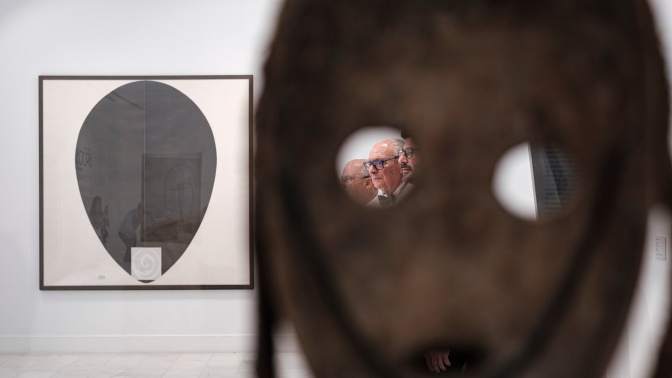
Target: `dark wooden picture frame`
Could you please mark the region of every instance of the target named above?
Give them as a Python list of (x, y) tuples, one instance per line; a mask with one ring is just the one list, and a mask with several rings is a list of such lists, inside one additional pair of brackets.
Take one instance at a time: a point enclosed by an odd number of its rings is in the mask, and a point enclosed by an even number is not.
[(215, 76), (39, 76), (40, 191), (40, 290), (177, 290), (254, 289), (253, 257), (252, 136), (253, 77), (249, 75), (219, 75)]

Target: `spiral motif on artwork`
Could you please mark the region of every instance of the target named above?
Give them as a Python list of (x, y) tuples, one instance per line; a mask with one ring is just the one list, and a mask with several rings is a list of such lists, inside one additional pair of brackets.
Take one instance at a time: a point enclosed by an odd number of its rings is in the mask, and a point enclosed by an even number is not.
[(139, 280), (154, 280), (161, 276), (161, 256), (159, 251), (155, 249), (137, 249), (133, 255), (132, 262), (132, 273), (133, 277)]

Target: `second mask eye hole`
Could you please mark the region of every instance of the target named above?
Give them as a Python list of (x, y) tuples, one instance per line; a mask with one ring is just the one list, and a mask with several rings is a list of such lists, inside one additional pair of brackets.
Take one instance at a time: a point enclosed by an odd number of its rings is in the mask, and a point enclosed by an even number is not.
[(566, 149), (554, 144), (526, 143), (514, 146), (501, 157), (496, 166), (492, 182), (492, 189), (495, 196), (504, 209), (517, 217), (528, 220), (545, 220), (552, 219), (564, 213), (575, 204), (580, 188), (580, 173), (575, 159)]
[(421, 154), (412, 137), (395, 128), (386, 126), (364, 127), (356, 131), (345, 140), (340, 149), (336, 161), (336, 172), (343, 190), (349, 195), (352, 200), (361, 205), (373, 208), (385, 208), (396, 204), (412, 191), (417, 174)]

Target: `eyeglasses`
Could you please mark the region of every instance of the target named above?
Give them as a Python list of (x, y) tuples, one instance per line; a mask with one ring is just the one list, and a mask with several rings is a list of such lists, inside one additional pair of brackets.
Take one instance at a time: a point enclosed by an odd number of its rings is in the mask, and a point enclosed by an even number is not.
[(395, 156), (390, 158), (382, 160), (378, 160), (369, 162), (364, 162), (363, 164), (364, 168), (368, 171), (371, 166), (373, 166), (378, 170), (382, 170), (384, 167), (384, 162), (395, 159), (399, 158), (399, 156)]
[(414, 152), (418, 150), (417, 148), (413, 148), (409, 147), (409, 148), (399, 150), (398, 153), (399, 157), (400, 156), (403, 154), (408, 159), (412, 159)]
[(361, 179), (366, 179), (370, 177), (370, 176), (366, 175), (368, 176), (344, 176), (339, 179), (340, 183), (343, 184), (349, 183), (356, 180)]

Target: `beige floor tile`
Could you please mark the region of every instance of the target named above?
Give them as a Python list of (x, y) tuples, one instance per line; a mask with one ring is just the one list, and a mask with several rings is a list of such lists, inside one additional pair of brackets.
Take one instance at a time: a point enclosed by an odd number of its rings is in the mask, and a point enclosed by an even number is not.
[(179, 362), (184, 361), (195, 362), (193, 361), (202, 362), (208, 362), (212, 359), (213, 355), (212, 353), (182, 353), (177, 360)]
[(48, 357), (45, 355), (19, 355), (3, 363), (2, 367), (13, 367), (20, 368), (24, 369), (33, 367), (41, 361), (45, 360)]
[(241, 378), (237, 370), (224, 369), (220, 369), (216, 367), (207, 367), (199, 374), (199, 378)]
[(181, 355), (180, 353), (150, 353), (146, 355), (147, 360), (148, 359), (157, 360), (172, 361), (176, 361)]
[(68, 369), (90, 369), (94, 370), (102, 366), (114, 357), (110, 354), (85, 354), (82, 355), (67, 366)]
[(128, 372), (138, 367), (138, 365), (147, 357), (143, 355), (123, 355), (121, 356), (116, 356), (97, 369), (97, 371), (104, 372), (118, 372), (116, 373)]
[(24, 370), (17, 376), (20, 378), (50, 378), (59, 372), (57, 370), (39, 369), (31, 369), (29, 370)]
[(88, 373), (87, 378), (122, 378), (120, 377), (135, 378), (127, 373), (112, 373), (96, 371), (94, 372)]
[(170, 371), (165, 373), (162, 377), (163, 378), (199, 378), (200, 376), (201, 371), (197, 372), (172, 372)]
[(170, 368), (170, 370), (180, 370), (184, 371), (191, 370), (201, 370), (209, 363), (206, 361), (185, 361), (177, 360)]
[(164, 375), (165, 371), (166, 370), (147, 369), (140, 369), (138, 370), (134, 370), (129, 373), (129, 377), (130, 376), (134, 378), (152, 378), (161, 377)]
[(92, 371), (87, 369), (73, 370), (64, 369), (50, 377), (51, 378), (89, 378), (89, 376), (93, 373)]
[(219, 368), (225, 370), (238, 370), (238, 369), (242, 363), (242, 361), (212, 361), (212, 360), (207, 363), (206, 367), (217, 368)]
[(246, 353), (213, 353), (210, 362), (215, 361), (236, 361), (241, 362), (245, 359)]
[(253, 372), (256, 371), (256, 361), (243, 361), (239, 368), (239, 371), (249, 372)]
[(18, 356), (18, 354), (0, 354), (0, 366), (1, 366), (6, 362)]
[(102, 367), (97, 369), (92, 372), (93, 375), (93, 373), (103, 375), (107, 375), (115, 377), (122, 376), (129, 376), (133, 370), (128, 368), (118, 367), (104, 366)]
[(114, 356), (105, 364), (112, 366), (125, 366), (131, 364), (136, 364), (143, 360), (147, 358), (147, 354), (119, 354)]
[(49, 355), (44, 359), (38, 362), (35, 366), (36, 368), (51, 369), (60, 370), (70, 365), (82, 356), (78, 354), (63, 354), (61, 355)]
[(213, 354), (212, 358), (208, 362), (206, 366), (211, 367), (217, 367), (233, 369), (238, 369), (242, 363), (244, 359), (244, 354), (240, 353), (223, 353), (221, 354)]
[(256, 353), (245, 353), (244, 356), (244, 361), (255, 361), (256, 359)]
[[(256, 378), (256, 355), (251, 353), (145, 353), (127, 354), (60, 354), (42, 355), (20, 354), (0, 354), (0, 378), (8, 377), (61, 378), (118, 378), (122, 377), (135, 378), (175, 377), (184, 378), (194, 377), (205, 378), (215, 377), (224, 378)], [(278, 378), (313, 378), (304, 357), (297, 353), (281, 353), (276, 356), (276, 369)]]
[(8, 367), (0, 366), (0, 377), (4, 378), (7, 377), (15, 377), (19, 375), (23, 370), (19, 368), (15, 367)]
[(144, 359), (132, 370), (160, 370), (165, 371), (169, 369), (175, 362), (171, 361), (151, 359)]
[(304, 371), (295, 370), (287, 371), (280, 370), (279, 372), (278, 370), (277, 378), (313, 378), (313, 376), (310, 372)]

